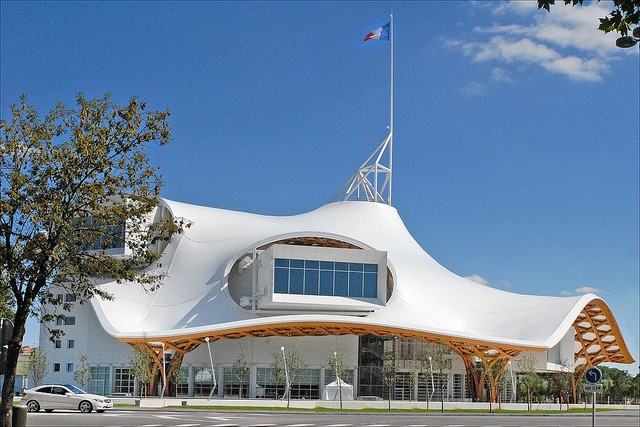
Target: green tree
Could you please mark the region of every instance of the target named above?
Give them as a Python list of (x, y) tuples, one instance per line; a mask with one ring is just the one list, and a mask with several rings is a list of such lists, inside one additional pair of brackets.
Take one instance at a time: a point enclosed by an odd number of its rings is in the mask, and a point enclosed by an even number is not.
[(444, 412), (444, 397), (446, 393), (448, 382), (447, 380), (452, 370), (452, 360), (450, 356), (451, 350), (446, 346), (442, 344), (432, 343), (429, 348), (425, 351), (423, 365), (429, 375), (437, 375), (439, 379), (441, 403), (441, 411)]
[(136, 344), (133, 349), (133, 353), (129, 359), (129, 368), (131, 373), (134, 377), (141, 385), (139, 392), (139, 397), (144, 397), (147, 395), (147, 391), (151, 381), (155, 376), (159, 370), (154, 362), (153, 358), (145, 344)]
[(572, 380), (573, 374), (569, 371), (560, 371), (552, 373), (548, 385), (550, 394), (558, 401), (560, 410), (562, 410), (562, 403), (566, 403), (568, 411), (569, 409), (569, 403), (572, 384)]
[(28, 379), (33, 383), (33, 386), (37, 386), (41, 384), (44, 378), (49, 372), (48, 367), (47, 357), (46, 353), (39, 348), (35, 348), (32, 353), (27, 362), (26, 367), (26, 375)]
[(13, 320), (15, 307), (15, 304), (13, 296), (9, 289), (2, 284), (4, 283), (0, 283), (0, 318), (7, 318)]
[(397, 370), (395, 355), (393, 351), (387, 351), (383, 354), (382, 367), (382, 376), (383, 384), (387, 386), (388, 396), (388, 410), (391, 411), (391, 401), (393, 394), (393, 388), (396, 382)]
[(609, 400), (612, 403), (625, 403), (633, 394), (633, 377), (626, 371), (617, 368), (604, 366), (599, 366), (599, 368), (602, 372), (602, 383), (604, 387), (602, 397)]
[[(56, 287), (74, 296), (80, 304), (94, 297), (112, 298), (106, 291), (93, 285), (95, 277), (106, 277), (122, 282), (136, 283), (151, 291), (160, 284), (161, 275), (141, 268), (155, 263), (160, 254), (152, 249), (181, 229), (181, 224), (164, 218), (149, 224), (149, 217), (157, 207), (161, 181), (156, 168), (150, 165), (144, 147), (153, 144), (163, 145), (169, 142), (168, 112), (147, 111), (147, 104), (132, 98), (124, 107), (114, 104), (109, 96), (88, 100), (80, 93), (76, 99), (77, 109), (69, 109), (59, 103), (42, 118), (24, 95), (19, 103), (10, 106), (10, 117), (0, 121), (0, 289), (8, 289), (14, 301), (14, 331), (8, 346), (7, 373), (3, 387), (0, 420), (10, 419), (16, 366), (29, 314), (38, 315), (38, 306), (53, 306), (55, 310), (42, 316), (41, 321), (46, 322), (65, 315), (58, 310), (70, 308), (70, 304), (57, 300), (51, 290)], [(126, 247), (132, 256), (118, 258), (110, 256), (106, 249), (116, 246)], [(119, 226), (126, 222), (126, 234)]]
[[(598, 29), (606, 33), (613, 31), (617, 32), (623, 36), (627, 36), (629, 30), (633, 27), (638, 25), (640, 17), (640, 0), (613, 0), (614, 7), (608, 16), (603, 17), (599, 19), (600, 23)], [(550, 11), (550, 6), (555, 4), (555, 0), (537, 0), (538, 8)], [(562, 0), (566, 6), (570, 4), (574, 6), (583, 4), (583, 0)]]
[(87, 354), (81, 354), (79, 360), (79, 366), (75, 369), (73, 377), (75, 381), (84, 389), (86, 384), (87, 384), (91, 378), (90, 369), (87, 362)]
[(235, 379), (239, 385), (239, 398), (242, 399), (243, 395), (243, 388), (245, 381), (249, 375), (251, 370), (246, 360), (246, 356), (243, 352), (236, 361), (233, 366), (233, 371)]
[(186, 378), (182, 369), (182, 357), (178, 357), (176, 354), (171, 360), (169, 364), (167, 378), (168, 383), (173, 385), (175, 392), (175, 397), (178, 398), (178, 390), (180, 385)]
[(328, 359), (328, 363), (331, 368), (338, 383), (339, 396), (340, 406), (340, 410), (344, 409), (343, 408), (342, 389), (342, 385), (344, 374), (344, 356), (342, 352), (335, 351)]
[(544, 383), (541, 377), (535, 370), (535, 356), (528, 354), (524, 354), (522, 358), (518, 362), (518, 371), (522, 374), (517, 378), (520, 385), (519, 390), (524, 392), (526, 397), (528, 410), (531, 412), (533, 397), (542, 390)]
[[(296, 349), (291, 350), (285, 350), (284, 354), (286, 358), (286, 363), (282, 356), (282, 352), (273, 352), (274, 362), (274, 367), (276, 375), (276, 379), (279, 384), (286, 384), (286, 378), (289, 377), (289, 386), (298, 385), (300, 377), (307, 365), (300, 353)], [(287, 407), (290, 407), (291, 390), (284, 389), (287, 399)]]

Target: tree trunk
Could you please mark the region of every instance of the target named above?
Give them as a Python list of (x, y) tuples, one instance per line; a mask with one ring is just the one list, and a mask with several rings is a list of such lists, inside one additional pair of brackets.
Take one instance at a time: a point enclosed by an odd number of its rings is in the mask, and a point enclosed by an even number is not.
[(4, 381), (2, 389), (2, 397), (0, 405), (0, 427), (12, 427), (12, 422), (13, 392), (14, 391), (17, 363), (20, 352), (22, 346), (22, 342), (25, 331), (25, 326), (28, 314), (28, 309), (23, 304), (19, 304), (17, 308), (14, 321), (13, 333), (8, 343), (7, 360), (5, 368)]

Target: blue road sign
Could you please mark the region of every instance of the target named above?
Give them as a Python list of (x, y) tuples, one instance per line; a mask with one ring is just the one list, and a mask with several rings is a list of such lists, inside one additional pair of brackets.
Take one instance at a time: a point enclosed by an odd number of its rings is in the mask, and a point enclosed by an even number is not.
[(602, 372), (596, 367), (592, 367), (588, 369), (587, 369), (585, 373), (585, 379), (588, 383), (593, 384), (599, 383), (602, 377)]

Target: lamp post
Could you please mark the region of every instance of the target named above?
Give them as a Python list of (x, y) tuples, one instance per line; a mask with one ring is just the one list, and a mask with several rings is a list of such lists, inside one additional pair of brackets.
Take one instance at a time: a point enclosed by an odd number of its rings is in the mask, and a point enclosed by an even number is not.
[(212, 354), (210, 346), (210, 338), (205, 336), (205, 340), (207, 344), (209, 355), (211, 367), (212, 380), (213, 384), (212, 383), (212, 388), (209, 395), (208, 400), (210, 400), (212, 396), (217, 385), (216, 377), (215, 375), (215, 371), (212, 358)]
[[(288, 406), (289, 406), (290, 398), (290, 382), (289, 375), (286, 362), (286, 358), (285, 349), (282, 345), (281, 349), (283, 357), (284, 368), (285, 372), (285, 379), (286, 383), (285, 394), (287, 397)], [(284, 395), (283, 398), (284, 400)]]
[(433, 376), (433, 372), (432, 357), (430, 356), (428, 356), (430, 367), (430, 374), (431, 378), (432, 390), (428, 397), (428, 402), (431, 400), (433, 392), (435, 391), (435, 388)]
[(341, 365), (340, 367), (338, 363), (337, 352), (335, 351), (333, 352), (334, 358), (334, 369), (336, 377), (336, 380), (338, 384), (339, 396), (340, 406), (340, 410), (344, 409), (343, 408), (342, 391), (342, 380), (339, 376), (339, 370), (341, 370)]
[(160, 398), (162, 399), (164, 396), (166, 385), (166, 372), (165, 351), (165, 343), (163, 342), (161, 343), (162, 347), (162, 366), (163, 384), (162, 386)]
[(511, 360), (509, 360), (508, 365), (509, 367), (512, 386), (512, 395), (509, 403), (513, 403), (514, 399), (516, 399), (517, 395), (516, 382), (516, 380), (513, 373), (512, 364)]
[(616, 46), (622, 48), (630, 48), (636, 45), (640, 40), (640, 27), (636, 27), (633, 31), (631, 36), (627, 35), (619, 38), (616, 41)]

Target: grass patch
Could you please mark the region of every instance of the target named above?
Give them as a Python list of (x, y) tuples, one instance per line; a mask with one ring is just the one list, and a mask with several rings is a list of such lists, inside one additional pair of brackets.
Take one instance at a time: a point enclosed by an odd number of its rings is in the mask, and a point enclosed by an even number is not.
[[(188, 405), (184, 406), (168, 406), (168, 408), (180, 409), (213, 410), (240, 411), (281, 411), (304, 412), (336, 412), (359, 413), (418, 413), (439, 414), (443, 413), (440, 409), (430, 409), (428, 410), (419, 408), (403, 409), (364, 408), (358, 409), (343, 409), (320, 407), (311, 408), (283, 407), (245, 406), (197, 405)], [(534, 415), (545, 414), (550, 414), (554, 415), (563, 414), (591, 414), (591, 408), (575, 408), (568, 410), (503, 410), (492, 409), (491, 413), (499, 414), (522, 415), (530, 414)], [(488, 409), (445, 409), (444, 413), (456, 414), (475, 414), (490, 413)], [(617, 410), (612, 408), (597, 408), (596, 412), (604, 412)], [(134, 406), (132, 405), (117, 405), (120, 406)]]

